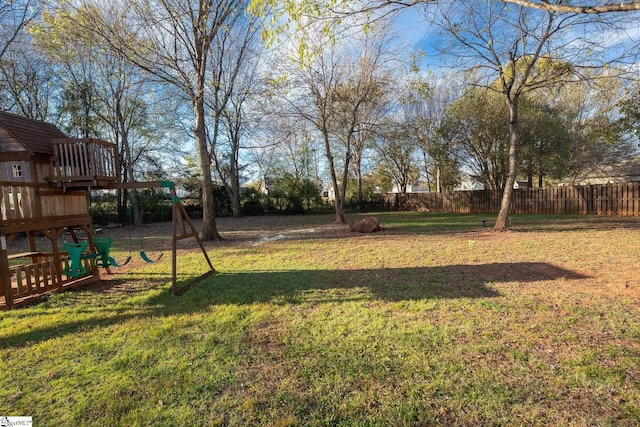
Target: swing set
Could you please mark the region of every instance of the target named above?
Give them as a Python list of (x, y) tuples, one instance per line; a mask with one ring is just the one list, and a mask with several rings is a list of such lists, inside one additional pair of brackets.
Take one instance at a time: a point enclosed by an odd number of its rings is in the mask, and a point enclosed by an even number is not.
[[(172, 181), (155, 181), (153, 182), (133, 182), (112, 184), (110, 187), (117, 189), (165, 188), (169, 190), (172, 200), (172, 223), (173, 227), (172, 250), (172, 294), (180, 294), (195, 282), (215, 272), (215, 270), (194, 226), (175, 191), (175, 187)], [(70, 256), (70, 265), (63, 270), (63, 274), (71, 278), (77, 278), (87, 274), (87, 267), (83, 264), (83, 260), (94, 259), (95, 266), (107, 269), (111, 267), (121, 267), (129, 263), (132, 259), (131, 250), (131, 243), (132, 237), (130, 234), (129, 239), (130, 254), (122, 263), (118, 263), (110, 254), (111, 247), (114, 241), (114, 237), (93, 237), (91, 241), (97, 251), (89, 253), (84, 253), (89, 243), (88, 242), (64, 243), (63, 248)], [(177, 264), (176, 259), (177, 241), (187, 238), (195, 238), (210, 268), (209, 272), (179, 287), (177, 283)], [(141, 234), (139, 255), (147, 263), (156, 263), (164, 256), (163, 252), (155, 259), (151, 259), (146, 253), (142, 244), (144, 238)]]
[[(70, 138), (54, 125), (0, 111), (0, 144), (3, 148), (0, 158), (0, 310), (18, 307), (38, 299), (46, 294), (79, 287), (101, 279), (99, 270), (125, 265), (131, 259), (115, 260), (111, 253), (113, 238), (96, 237), (89, 207), (90, 188), (104, 190), (158, 188), (170, 192), (172, 205), (172, 294), (180, 293), (201, 278), (216, 272), (196, 231), (177, 195), (173, 183), (168, 181), (140, 182), (121, 182), (118, 146), (110, 142), (94, 138)], [(207, 273), (187, 283), (177, 284), (177, 242), (188, 237), (196, 240), (209, 267)], [(140, 255), (145, 262), (160, 260), (160, 256), (150, 257), (141, 246)], [(72, 237), (73, 243), (60, 244), (60, 240), (66, 232)], [(75, 233), (80, 230), (87, 236), (82, 241)]]

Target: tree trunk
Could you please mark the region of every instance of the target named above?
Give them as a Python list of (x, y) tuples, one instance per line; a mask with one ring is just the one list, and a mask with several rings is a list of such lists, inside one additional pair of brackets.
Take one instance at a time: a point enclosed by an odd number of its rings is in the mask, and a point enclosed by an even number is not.
[(362, 210), (363, 208), (364, 201), (363, 200), (362, 177), (361, 169), (359, 165), (357, 169), (357, 173), (358, 197), (358, 202), (359, 210)]
[(349, 150), (348, 148), (346, 155), (344, 166), (341, 186), (340, 203), (340, 223), (346, 223), (346, 220), (344, 216), (344, 211), (346, 203), (346, 193), (348, 182), (349, 169), (350, 157)]
[(238, 170), (232, 171), (231, 184), (231, 202), (232, 214), (233, 218), (238, 218), (242, 216), (241, 207), (240, 186), (238, 174)]
[(503, 191), (503, 195), (501, 203), (501, 207), (494, 227), (494, 231), (506, 231), (508, 224), (508, 217), (513, 191), (513, 187), (516, 180), (518, 159), (517, 156), (520, 134), (519, 136), (518, 117), (518, 97), (507, 100), (509, 106), (510, 118), (509, 128), (510, 138), (509, 161), (509, 170)]
[[(129, 181), (134, 181), (133, 164), (132, 156), (128, 137), (128, 133), (124, 124), (124, 122), (118, 110), (118, 115), (121, 128), (121, 141), (125, 152), (126, 170), (127, 177)], [(141, 212), (137, 189), (132, 188), (129, 194), (132, 212), (130, 220), (130, 226), (138, 227), (141, 223)]]
[(202, 240), (208, 241), (221, 239), (217, 229), (215, 218), (215, 208), (213, 190), (213, 185), (211, 171), (211, 160), (208, 149), (205, 129), (204, 102), (202, 98), (194, 100), (195, 123), (196, 127), (195, 131), (202, 174), (202, 193), (203, 223)]
[(332, 154), (331, 153), (330, 141), (329, 140), (328, 131), (325, 129), (323, 132), (324, 136), (324, 140), (326, 155), (329, 165), (330, 176), (332, 184), (334, 190), (335, 218), (335, 223), (339, 223), (343, 224), (346, 223), (343, 211), (343, 198), (340, 194), (340, 190), (338, 186), (337, 177), (335, 171), (335, 167)]
[[(238, 161), (240, 144), (239, 137), (239, 131), (235, 131), (232, 137), (230, 164), (230, 192), (232, 215), (233, 218), (238, 218), (242, 216), (241, 209), (239, 166), (239, 159)], [(232, 125), (229, 120), (229, 125), (232, 126)]]

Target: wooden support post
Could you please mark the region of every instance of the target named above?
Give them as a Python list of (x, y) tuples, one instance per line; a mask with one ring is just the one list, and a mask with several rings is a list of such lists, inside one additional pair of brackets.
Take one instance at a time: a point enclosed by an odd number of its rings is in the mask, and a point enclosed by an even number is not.
[(3, 234), (0, 238), (0, 265), (2, 284), (5, 296), (6, 307), (8, 310), (13, 308), (13, 293), (11, 285), (11, 278), (9, 274), (8, 254), (7, 241), (6, 237)]
[[(34, 253), (38, 253), (35, 236), (36, 232), (34, 231), (28, 231), (27, 234), (29, 244), (30, 252)], [(31, 260), (33, 264), (37, 263), (40, 259), (40, 255), (32, 255)]]
[(177, 244), (178, 214), (178, 202), (174, 201), (175, 190), (171, 188), (172, 202), (172, 294), (176, 295), (177, 289)]
[(178, 201), (179, 208), (181, 212), (182, 218), (186, 220), (189, 225), (200, 248), (210, 268), (210, 270), (215, 271), (215, 269), (210, 259), (202, 241), (199, 236), (196, 230), (194, 225), (188, 215), (183, 205)]
[[(208, 274), (215, 273), (215, 269), (213, 265), (194, 225), (176, 193), (173, 185), (163, 184), (163, 187), (169, 188), (172, 199), (172, 223), (173, 227), (172, 248), (172, 294), (176, 295), (187, 289), (195, 280), (179, 288), (177, 286), (177, 241), (186, 236), (194, 237), (196, 240), (206, 260), (210, 269), (207, 273), (199, 278), (200, 279)], [(186, 233), (185, 222), (187, 223), (192, 233)], [(182, 230), (182, 235), (178, 235), (179, 225)]]
[[(89, 249), (91, 253), (97, 253), (97, 248), (94, 241), (94, 237), (93, 223), (82, 225), (80, 226), (86, 233), (88, 237), (88, 243)], [(90, 261), (90, 265), (92, 266), (91, 272), (95, 275), (99, 275), (99, 270), (97, 266), (94, 261)], [(112, 274), (108, 266), (106, 267), (108, 274)]]
[(52, 244), (52, 254), (54, 266), (54, 272), (52, 272), (52, 277), (56, 282), (58, 289), (62, 289), (63, 285), (62, 276), (62, 268), (59, 248), (58, 247), (58, 239), (62, 234), (64, 232), (64, 228), (58, 228), (56, 229), (42, 230), (43, 234), (48, 238), (49, 238)]

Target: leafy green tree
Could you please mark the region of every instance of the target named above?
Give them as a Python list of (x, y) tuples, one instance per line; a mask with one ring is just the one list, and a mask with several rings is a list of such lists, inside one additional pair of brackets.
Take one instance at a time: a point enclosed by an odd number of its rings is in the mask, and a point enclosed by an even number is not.
[(376, 146), (375, 150), (379, 157), (379, 161), (384, 163), (386, 166), (385, 170), (391, 174), (394, 183), (399, 192), (406, 193), (408, 185), (419, 178), (419, 170), (415, 156), (417, 148), (416, 144), (412, 137), (411, 126), (404, 123), (399, 123), (388, 122), (387, 129), (384, 133), (378, 133), (375, 138)]
[[(505, 122), (509, 114), (508, 108), (499, 94), (485, 89), (478, 88), (471, 90), (462, 98), (454, 103), (451, 108), (441, 130), (445, 138), (454, 142), (464, 149), (467, 167), (476, 175), (481, 177), (486, 189), (502, 189), (508, 173), (509, 132)], [(558, 111), (527, 97), (523, 97), (520, 107), (521, 119), (520, 141), (521, 159), (518, 176), (527, 178), (530, 187), (533, 183), (533, 178), (537, 176), (537, 185), (542, 186), (543, 177), (547, 176), (557, 179), (562, 178), (568, 170), (571, 139), (568, 125)]]
[(533, 180), (537, 175), (537, 186), (542, 188), (544, 176), (559, 180), (568, 173), (568, 162), (571, 137), (567, 125), (563, 120), (558, 111), (550, 107), (527, 98), (521, 107), (522, 111), (522, 131), (521, 135), (522, 145), (520, 175), (526, 177), (529, 187), (533, 187)]
[(621, 115), (618, 121), (618, 125), (621, 131), (635, 136), (636, 140), (640, 139), (640, 81), (637, 81), (635, 87), (632, 89), (627, 97), (619, 103), (619, 107)]
[(566, 177), (573, 182), (584, 172), (604, 164), (614, 164), (633, 155), (637, 150), (637, 145), (620, 124), (620, 110), (616, 105), (620, 99), (624, 99), (624, 80), (610, 74), (607, 70), (593, 72), (588, 76), (588, 80), (573, 82), (536, 93), (536, 101), (547, 103), (561, 117), (568, 134), (569, 141), (566, 147), (567, 155), (562, 159)]
[(505, 123), (509, 114), (507, 106), (498, 94), (481, 88), (477, 88), (469, 91), (460, 99), (454, 103), (448, 111), (440, 129), (444, 139), (455, 144), (464, 151), (464, 162), (474, 175), (480, 177), (486, 189), (503, 189), (509, 170), (508, 156), (509, 144), (509, 131)]

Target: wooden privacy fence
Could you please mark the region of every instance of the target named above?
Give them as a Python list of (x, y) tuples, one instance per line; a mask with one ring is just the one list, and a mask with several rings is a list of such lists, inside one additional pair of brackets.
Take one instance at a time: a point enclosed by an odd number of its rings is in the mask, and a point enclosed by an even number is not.
[[(510, 213), (531, 214), (582, 214), (632, 216), (640, 216), (640, 182), (614, 184), (521, 189), (513, 190)], [(388, 210), (421, 211), (455, 213), (498, 214), (503, 193), (499, 190), (481, 190), (479, 191), (461, 191), (442, 193), (409, 193), (405, 194), (389, 193), (385, 194), (385, 205)]]

